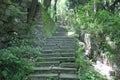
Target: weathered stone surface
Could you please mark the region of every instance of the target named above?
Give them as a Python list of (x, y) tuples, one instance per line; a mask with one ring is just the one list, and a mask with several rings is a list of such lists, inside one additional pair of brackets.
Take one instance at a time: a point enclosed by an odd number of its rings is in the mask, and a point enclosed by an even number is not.
[(58, 80), (58, 74), (54, 74), (50, 73), (52, 74), (40, 74), (30, 75), (30, 79), (28, 80), (48, 80), (46, 79)]
[(63, 73), (74, 73), (72, 74), (77, 73), (77, 69), (75, 68), (69, 68), (55, 67), (51, 66), (49, 67), (35, 67), (34, 70), (34, 74), (38, 74), (49, 73), (60, 73), (58, 74)]
[(36, 66), (39, 67), (44, 67), (55, 66), (59, 66), (59, 63), (61, 62), (57, 61), (53, 61), (49, 62), (36, 62)]
[(50, 53), (55, 52), (53, 53), (58, 52), (75, 52), (75, 49), (44, 49), (46, 50), (42, 50), (41, 52), (46, 53)]
[[(78, 72), (77, 73), (78, 65), (76, 63), (76, 53), (75, 55), (76, 47), (76, 42), (74, 38), (66, 36), (65, 33), (66, 32), (67, 34), (67, 31), (62, 28), (59, 29), (58, 28), (56, 33), (53, 33), (56, 35), (46, 39), (45, 42), (46, 44), (42, 47), (42, 51), (40, 52), (42, 52), (41, 57), (40, 56), (37, 60), (36, 58), (36, 68), (35, 66), (34, 71), (33, 75), (34, 74), (33, 76), (32, 74), (30, 78), (33, 80), (48, 80), (46, 79), (55, 80), (78, 80), (77, 74)], [(63, 31), (64, 33), (65, 34), (61, 34), (60, 31)]]
[(75, 61), (76, 58), (74, 57), (50, 57), (44, 58), (40, 57), (42, 58), (37, 59), (37, 61), (55, 61), (66, 62), (70, 62)]
[(58, 52), (56, 53), (52, 53), (48, 54), (48, 53), (41, 54), (41, 57), (71, 57), (76, 56), (76, 54), (71, 52), (67, 53), (62, 53)]
[(77, 63), (72, 62), (68, 62), (66, 63), (62, 63), (58, 66), (63, 67), (74, 68), (78, 68), (78, 67)]
[(78, 78), (77, 74), (60, 74), (60, 80), (78, 80)]

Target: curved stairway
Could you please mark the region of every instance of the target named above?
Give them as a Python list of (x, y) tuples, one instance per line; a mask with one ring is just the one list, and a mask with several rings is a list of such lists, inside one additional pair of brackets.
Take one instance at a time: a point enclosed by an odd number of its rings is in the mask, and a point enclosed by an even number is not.
[(53, 35), (52, 37), (46, 39), (45, 43), (46, 43), (43, 47), (41, 57), (37, 59), (35, 68), (34, 69), (34, 74), (33, 74), (30, 76), (31, 80), (78, 80), (77, 71), (78, 66), (75, 61), (76, 60), (76, 56), (75, 52), (76, 48), (76, 42), (74, 38), (73, 37), (69, 37), (65, 34), (67, 34), (67, 30), (61, 27), (59, 27)]

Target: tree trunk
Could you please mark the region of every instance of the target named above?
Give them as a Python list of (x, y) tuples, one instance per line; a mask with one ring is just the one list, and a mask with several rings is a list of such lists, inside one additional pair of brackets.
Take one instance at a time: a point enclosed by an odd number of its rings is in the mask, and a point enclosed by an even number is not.
[(48, 10), (48, 9), (51, 5), (51, 0), (44, 0), (43, 5), (44, 3), (45, 9), (47, 12)]
[(57, 5), (56, 7), (57, 3), (57, 0), (55, 0), (54, 9), (55, 13), (54, 14), (54, 18), (56, 22), (57, 20), (57, 15), (56, 17), (57, 9)]
[(36, 13), (38, 9), (37, 10), (38, 4), (38, 0), (32, 0), (32, 2), (29, 8), (28, 9), (28, 13), (27, 20), (28, 22), (34, 18)]
[(20, 0), (19, 5), (20, 7), (21, 5), (23, 0)]
[(94, 12), (96, 15), (97, 9), (97, 4), (94, 0)]

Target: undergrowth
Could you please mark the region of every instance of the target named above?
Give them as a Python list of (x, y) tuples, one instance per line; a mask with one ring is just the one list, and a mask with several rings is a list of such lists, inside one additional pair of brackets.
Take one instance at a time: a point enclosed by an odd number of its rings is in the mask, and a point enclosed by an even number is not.
[(79, 66), (79, 75), (78, 76), (80, 80), (107, 80), (105, 77), (101, 75), (93, 69), (92, 63), (84, 56), (84, 49), (83, 48), (79, 48), (76, 53), (77, 53), (78, 56), (77, 61), (77, 62)]
[(10, 80), (8, 79), (13, 80), (23, 80), (32, 70), (32, 65), (33, 65), (27, 57), (28, 57), (30, 56), (29, 47), (23, 46), (19, 46), (21, 47), (9, 47), (8, 49), (4, 49), (0, 50), (0, 70), (1, 76), (3, 80)]
[(33, 36), (36, 40), (36, 38), (35, 34), (33, 34), (35, 28), (34, 25), (27, 24), (24, 20), (25, 20), (27, 15), (26, 12), (22, 11), (20, 7), (16, 5), (13, 4), (11, 0), (0, 0), (0, 5), (2, 12), (0, 16), (0, 22), (3, 24), (0, 24), (1, 29), (0, 30), (0, 80), (25, 80), (26, 77), (32, 72), (34, 64), (34, 61), (33, 61), (36, 57), (40, 56), (40, 48), (36, 48), (32, 42), (33, 42)]

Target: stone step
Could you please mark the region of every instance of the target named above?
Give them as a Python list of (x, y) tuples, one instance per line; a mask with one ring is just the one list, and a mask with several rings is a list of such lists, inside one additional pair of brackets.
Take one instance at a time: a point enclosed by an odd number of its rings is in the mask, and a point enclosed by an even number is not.
[(50, 80), (48, 79), (53, 80), (58, 80), (58, 74), (54, 74), (53, 73), (49, 74), (38, 74), (30, 75), (29, 79), (30, 78), (29, 80)]
[(52, 36), (67, 36), (69, 34), (66, 32), (54, 32)]
[(75, 57), (52, 57), (42, 58), (43, 57), (39, 58), (35, 61), (42, 61), (40, 62), (46, 61), (50, 61), (48, 62), (54, 61), (67, 62), (74, 62), (76, 60)]
[(51, 62), (36, 62), (36, 67), (40, 66), (38, 67), (44, 67), (55, 66), (59, 66), (60, 62), (58, 61), (53, 61)]
[(59, 80), (79, 80), (78, 77), (78, 75), (76, 74), (60, 74), (59, 78), (61, 79)]
[(78, 71), (77, 72), (78, 66), (76, 62), (76, 57), (75, 50), (76, 52), (76, 47), (77, 43), (76, 45), (77, 40), (74, 40), (76, 39), (72, 37), (68, 37), (67, 34), (68, 31), (65, 29), (61, 27), (58, 27), (56, 30), (56, 32), (54, 32), (52, 37), (47, 38), (44, 42), (45, 43), (43, 47), (42, 46), (41, 55), (40, 57), (36, 59), (36, 63), (35, 65), (33, 74), (31, 75), (30, 76), (28, 80), (78, 80), (78, 75), (77, 77)]
[(62, 52), (75, 52), (75, 49), (45, 49), (43, 50), (42, 48), (41, 52), (44, 53), (49, 53)]
[(69, 73), (73, 74), (71, 73), (76, 74), (77, 73), (77, 69), (75, 68), (68, 68), (56, 67), (50, 66), (52, 67), (36, 67), (32, 70), (34, 70), (34, 74), (42, 74), (46, 73), (44, 74), (48, 73), (46, 74), (53, 73), (60, 73), (58, 74), (63, 73)]
[(46, 41), (72, 41), (70, 42), (75, 41), (73, 38), (69, 39), (70, 38), (66, 39), (68, 38), (47, 38)]
[(71, 57), (76, 56), (76, 54), (74, 53), (69, 52), (71, 53), (43, 53), (42, 52), (41, 57)]
[(71, 48), (75, 49), (78, 48), (74, 45), (70, 46), (72, 45), (45, 45), (41, 48)]
[(49, 38), (60, 38), (63, 39), (61, 38), (68, 39), (75, 39), (73, 37), (65, 36), (53, 36)]
[(68, 30), (62, 27), (59, 27), (55, 30), (61, 32), (62, 31), (66, 31), (67, 33)]
[(74, 46), (75, 48), (76, 44), (68, 44), (60, 43), (62, 44), (56, 43), (49, 43), (44, 45), (45, 46), (50, 46), (48, 47), (55, 46)]
[(51, 37), (50, 37), (46, 39), (47, 41), (50, 40), (59, 40), (59, 41), (63, 40), (66, 41), (64, 40), (73, 41), (75, 40), (75, 38), (66, 36), (53, 36)]
[(78, 68), (78, 67), (77, 63), (73, 62), (70, 62), (66, 63), (62, 63), (58, 66), (65, 68), (67, 67), (68, 68)]
[(56, 32), (68, 32), (68, 30), (62, 27), (58, 27), (56, 30)]
[(36, 64), (36, 67), (49, 67), (54, 66), (52, 67), (59, 66), (63, 68), (78, 68), (78, 67), (77, 63), (73, 62), (60, 63), (60, 61), (54, 61), (50, 62), (36, 62), (35, 66)]
[(47, 44), (47, 46), (51, 45), (55, 46), (53, 45), (58, 46), (75, 46), (77, 44), (73, 43), (54, 43), (51, 42), (43, 44), (46, 46)]
[(58, 75), (60, 74), (56, 74), (50, 73), (52, 74), (40, 74), (30, 75), (30, 79), (28, 80), (79, 80), (77, 74), (62, 74)]
[(45, 46), (41, 49), (75, 49), (77, 47), (73, 46)]
[(62, 40), (64, 41), (60, 40), (62, 41), (43, 41), (47, 44), (48, 43), (60, 43), (58, 44), (63, 43), (67, 43), (65, 44), (73, 43), (71, 44), (75, 43), (74, 44), (77, 42), (73, 41), (66, 41)]
[(63, 42), (67, 41), (76, 42), (76, 40), (72, 39), (46, 39), (45, 42), (47, 41), (50, 42)]

